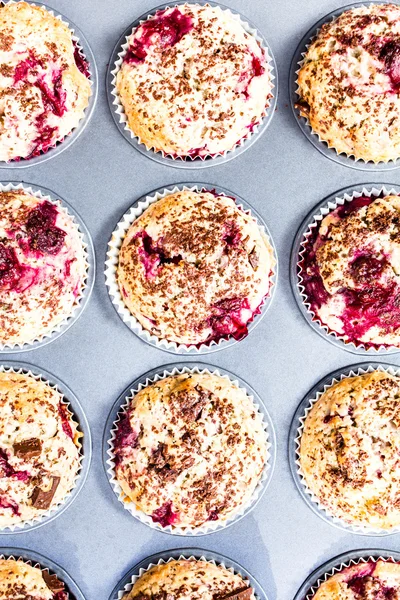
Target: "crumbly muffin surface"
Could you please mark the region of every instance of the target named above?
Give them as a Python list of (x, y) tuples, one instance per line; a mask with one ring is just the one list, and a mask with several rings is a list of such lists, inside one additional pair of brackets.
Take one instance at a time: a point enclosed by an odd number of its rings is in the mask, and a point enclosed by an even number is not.
[(74, 486), (79, 467), (79, 435), (76, 424), (72, 419), (60, 393), (47, 384), (28, 375), (9, 372), (0, 372), (0, 527), (8, 526), (34, 519), (61, 503), (67, 494)]
[(203, 156), (221, 153), (230, 150), (260, 122), (270, 101), (272, 88), (270, 70), (265, 53), (253, 36), (247, 33), (239, 21), (226, 11), (219, 8), (188, 3), (159, 12), (134, 30), (129, 39), (129, 47), (117, 76), (116, 87), (131, 130), (146, 146), (173, 156)]
[(197, 527), (208, 521), (225, 520), (231, 517), (249, 502), (260, 479), (266, 460), (266, 441), (260, 416), (247, 394), (224, 377), (204, 373), (170, 376), (143, 389), (133, 399), (124, 417), (119, 421), (114, 443), (116, 477), (127, 499), (135, 503), (137, 507), (163, 526)]
[(0, 192), (0, 343), (8, 345), (30, 343), (47, 335), (72, 314), (83, 287), (87, 269), (86, 256), (78, 229), (72, 218), (56, 205), (20, 190), (14, 190), (7, 192)]
[(317, 227), (312, 228), (312, 234), (304, 245), (305, 249), (300, 262), (302, 282), (307, 303), (314, 314), (330, 331), (338, 333), (347, 342), (362, 343), (365, 347), (400, 346), (400, 199), (397, 195), (376, 198), (358, 197), (329, 213)]
[(399, 60), (400, 38), (400, 6), (392, 4), (371, 4), (346, 11), (334, 20), (324, 24), (305, 54), (304, 61), (298, 75), (298, 82), (300, 99), (299, 106), (301, 113), (308, 118), (312, 128), (319, 136), (338, 152), (353, 156), (357, 159), (376, 162), (394, 160), (400, 156), (400, 64)]
[(370, 561), (366, 563), (360, 563), (344, 569), (336, 573), (324, 582), (321, 585), (314, 596), (315, 600), (371, 600), (376, 598), (380, 598), (390, 600), (399, 600), (400, 596), (400, 565), (396, 563), (379, 560), (376, 562)]
[(123, 595), (123, 600), (227, 600), (255, 600), (254, 592), (239, 574), (235, 574), (223, 567), (199, 560), (185, 560), (181, 559), (171, 561), (165, 564), (156, 565), (143, 574), (136, 582), (131, 591)]
[(247, 334), (247, 325), (253, 318), (263, 300), (269, 294), (274, 263), (273, 250), (267, 238), (260, 230), (256, 222), (236, 205), (234, 200), (225, 196), (217, 196), (209, 192), (181, 191), (169, 195), (152, 204), (129, 228), (119, 254), (118, 281), (123, 301), (142, 326), (159, 338), (187, 345), (208, 342), (230, 336), (240, 339)]
[(8, 3), (0, 8), (0, 112), (2, 116), (0, 124), (0, 160), (5, 161), (36, 156), (44, 152), (71, 132), (83, 117), (91, 92), (86, 65), (73, 42), (71, 32), (66, 24), (62, 22), (45, 9), (24, 2)]
[(329, 388), (316, 402), (306, 419), (300, 447), (300, 464), (308, 487), (328, 512), (350, 524), (389, 530), (400, 525), (400, 478), (398, 466), (400, 447), (397, 430), (400, 425), (400, 378), (380, 371), (375, 371), (364, 375), (346, 378)]

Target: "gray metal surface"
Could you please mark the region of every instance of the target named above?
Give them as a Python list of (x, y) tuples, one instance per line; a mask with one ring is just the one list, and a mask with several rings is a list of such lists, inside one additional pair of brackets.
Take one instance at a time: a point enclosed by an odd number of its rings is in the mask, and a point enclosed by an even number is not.
[[(22, 170), (1, 170), (0, 177), (30, 182), (55, 190), (78, 210), (93, 236), (98, 260), (98, 275), (93, 296), (84, 314), (67, 333), (47, 346), (12, 358), (42, 366), (66, 382), (79, 397), (90, 423), (94, 440), (93, 462), (88, 481), (75, 503), (56, 520), (31, 533), (2, 536), (1, 545), (31, 548), (55, 560), (70, 573), (89, 600), (106, 600), (117, 582), (134, 564), (151, 554), (170, 548), (197, 546), (222, 553), (240, 563), (257, 578), (271, 599), (290, 600), (309, 573), (328, 559), (350, 549), (374, 547), (397, 549), (400, 536), (379, 539), (359, 536), (336, 529), (316, 516), (302, 500), (291, 478), (287, 456), (287, 439), (292, 415), (305, 393), (328, 372), (355, 362), (355, 356), (327, 342), (309, 327), (296, 305), (289, 285), (289, 257), (292, 240), (302, 219), (320, 199), (345, 186), (373, 181), (400, 183), (400, 171), (366, 173), (339, 165), (320, 154), (307, 140), (295, 122), (288, 101), (287, 80), (291, 58), (303, 34), (326, 13), (349, 2), (337, 0), (252, 0), (223, 0), (226, 4), (246, 15), (261, 30), (270, 43), (278, 65), (280, 89), (277, 111), (267, 131), (248, 151), (228, 163), (208, 169), (185, 171), (154, 163), (136, 151), (120, 135), (109, 112), (105, 92), (105, 69), (114, 45), (129, 23), (156, 4), (155, 0), (47, 0), (49, 4), (78, 24), (91, 43), (99, 70), (99, 100), (91, 122), (73, 146), (51, 161)], [(158, 533), (137, 522), (120, 506), (105, 477), (101, 459), (101, 442), (104, 425), (113, 402), (132, 380), (151, 368), (171, 362), (171, 355), (144, 344), (122, 323), (109, 300), (103, 277), (103, 263), (109, 236), (121, 215), (138, 197), (158, 187), (183, 181), (206, 181), (226, 187), (244, 197), (264, 217), (274, 239), (280, 262), (280, 275), (275, 299), (265, 318), (245, 341), (207, 357), (207, 361), (230, 370), (247, 380), (263, 398), (273, 420), (278, 438), (278, 454), (274, 477), (261, 502), (249, 516), (226, 530), (207, 537), (185, 539)], [(391, 355), (385, 361), (400, 365), (400, 355)], [(178, 361), (194, 359), (179, 356)]]

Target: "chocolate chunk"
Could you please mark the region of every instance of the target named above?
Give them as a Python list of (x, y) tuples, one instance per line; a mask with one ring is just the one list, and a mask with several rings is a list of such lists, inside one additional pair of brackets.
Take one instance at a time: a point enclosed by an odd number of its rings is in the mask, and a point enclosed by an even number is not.
[(251, 587), (245, 587), (227, 594), (218, 595), (214, 595), (214, 600), (250, 600), (252, 595), (253, 591)]
[(257, 267), (259, 263), (259, 256), (255, 250), (255, 248), (253, 248), (253, 249), (249, 255), (248, 254), (248, 259), (250, 264), (254, 271)]
[(28, 459), (41, 455), (41, 451), (42, 443), (40, 439), (34, 438), (30, 439), (24, 440), (20, 442), (15, 443), (13, 446), (15, 456)]
[(50, 490), (45, 491), (37, 486), (34, 488), (31, 499), (34, 507), (38, 509), (49, 509), (50, 505), (60, 481), (60, 477), (52, 476), (52, 484)]
[(64, 583), (58, 579), (57, 575), (51, 574), (47, 571), (43, 571), (42, 574), (43, 574), (43, 578), (47, 586), (53, 593), (54, 594), (56, 594), (63, 591), (65, 587)]

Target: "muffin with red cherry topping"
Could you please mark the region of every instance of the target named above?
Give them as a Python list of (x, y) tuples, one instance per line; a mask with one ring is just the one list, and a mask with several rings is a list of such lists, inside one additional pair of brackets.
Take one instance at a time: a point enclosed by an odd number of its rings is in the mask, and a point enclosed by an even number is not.
[(44, 8), (21, 1), (8, 3), (0, 7), (0, 111), (1, 115), (0, 128), (0, 161), (27, 159), (40, 155), (70, 134), (84, 116), (84, 111), (88, 105), (91, 89), (87, 64), (72, 38), (72, 34), (68, 26)]
[(86, 253), (78, 227), (71, 216), (58, 204), (37, 197), (22, 189), (0, 192), (0, 344), (6, 347), (31, 343), (48, 335), (67, 319), (75, 310), (85, 283), (87, 271)]
[(396, 160), (400, 154), (400, 6), (388, 3), (373, 3), (345, 11), (335, 19), (323, 25), (305, 53), (298, 75), (298, 94), (300, 98), (298, 105), (301, 114), (307, 118), (314, 132), (339, 154), (344, 153), (357, 159), (374, 162)]
[(203, 560), (191, 560), (180, 559), (169, 561), (152, 567), (141, 575), (134, 584), (131, 590), (122, 596), (122, 600), (239, 600), (255, 600), (254, 591), (241, 576), (222, 566)]
[(333, 574), (322, 583), (313, 597), (316, 600), (369, 600), (373, 598), (382, 598), (382, 600), (399, 600), (400, 596), (400, 564), (390, 561), (378, 560), (376, 561), (370, 560), (367, 562), (361, 562), (343, 569)]
[(395, 195), (381, 196), (357, 197), (331, 211), (311, 229), (303, 245), (299, 265), (300, 283), (305, 304), (312, 313), (314, 319), (327, 328), (329, 333), (335, 333), (346, 342), (366, 348), (400, 347), (400, 197)]
[(21, 560), (10, 559), (0, 559), (0, 600), (20, 599), (33, 600), (68, 600), (68, 595), (65, 588), (65, 584), (55, 575), (50, 573), (48, 569), (44, 570), (37, 566), (33, 566)]
[(275, 263), (273, 250), (269, 241), (254, 219), (238, 207), (233, 198), (206, 191), (183, 190), (169, 194), (150, 205), (145, 212), (134, 221), (124, 239), (119, 254), (117, 276), (121, 296), (126, 306), (143, 328), (159, 338), (188, 346), (206, 344), (229, 338), (241, 339), (248, 334), (248, 325), (259, 311), (260, 306), (271, 291), (272, 276)]
[(195, 530), (211, 521), (227, 522), (249, 505), (267, 462), (267, 444), (261, 416), (245, 391), (232, 383), (228, 378), (203, 372), (172, 375), (145, 387), (129, 401), (129, 405), (116, 424), (111, 444), (116, 479), (121, 487), (124, 501), (134, 503), (137, 508), (163, 527), (169, 526)]
[(77, 426), (60, 393), (48, 384), (30, 375), (3, 370), (0, 374), (0, 528), (21, 525), (39, 518), (62, 503), (75, 484), (80, 465), (80, 435)]
[(266, 52), (254, 36), (247, 32), (240, 21), (230, 12), (217, 7), (187, 3), (159, 11), (133, 30), (116, 76), (116, 92), (125, 112), (130, 130), (146, 147), (173, 157), (190, 158), (221, 154), (233, 149), (244, 138), (248, 137), (265, 115), (272, 96), (271, 74)]

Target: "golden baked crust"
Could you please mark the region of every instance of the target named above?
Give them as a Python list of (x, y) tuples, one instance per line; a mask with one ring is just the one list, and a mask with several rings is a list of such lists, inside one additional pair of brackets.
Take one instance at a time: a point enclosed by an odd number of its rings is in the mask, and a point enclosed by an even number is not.
[(247, 325), (270, 290), (274, 259), (272, 247), (253, 219), (237, 207), (233, 199), (208, 192), (182, 191), (168, 195), (152, 204), (129, 228), (120, 250), (117, 276), (122, 297), (128, 309), (144, 328), (160, 338), (183, 344), (199, 344), (229, 336), (240, 339), (247, 334)]
[[(62, 400), (60, 393), (47, 384), (28, 375), (11, 372), (0, 372), (0, 528), (31, 520), (47, 512), (35, 500), (39, 490), (47, 491), (56, 484), (55, 492), (50, 500), (49, 509), (58, 506), (74, 486), (80, 463), (79, 456), (79, 435), (76, 425)], [(59, 479), (58, 484), (53, 478)]]
[(34, 567), (20, 560), (6, 559), (0, 559), (0, 600), (22, 600), (28, 598), (34, 600), (49, 600), (53, 599), (53, 593), (49, 588), (43, 578), (43, 574), (40, 568)]
[(346, 11), (334, 20), (324, 24), (305, 54), (304, 61), (298, 75), (298, 81), (301, 112), (309, 121), (313, 130), (325, 141), (339, 153), (345, 153), (356, 158), (374, 162), (396, 160), (400, 155), (400, 65), (398, 61), (400, 26), (400, 6), (392, 4), (371, 4)]
[(400, 198), (395, 196), (372, 198), (360, 196), (330, 212), (314, 229), (305, 246), (301, 264), (303, 283), (308, 304), (320, 321), (347, 341), (367, 347), (400, 346)]
[(373, 598), (381, 598), (389, 600), (400, 600), (400, 565), (396, 563), (379, 560), (376, 562), (370, 561), (366, 563), (362, 562), (342, 570), (336, 573), (320, 585), (314, 597), (315, 600), (369, 600)]
[[(175, 600), (222, 600), (232, 593), (247, 589), (248, 585), (239, 574), (235, 574), (223, 567), (201, 560), (182, 560), (172, 560), (165, 564), (156, 565), (144, 573), (136, 582), (131, 591), (123, 595), (123, 600), (138, 600), (163, 599), (167, 600), (171, 597)], [(243, 598), (243, 600), (255, 600), (254, 592), (250, 591)]]
[(12, 345), (30, 343), (50, 333), (70, 316), (75, 309), (83, 288), (87, 269), (86, 257), (78, 227), (71, 217), (58, 206), (21, 190), (13, 190), (8, 192), (0, 192), (0, 344)]
[(400, 442), (397, 433), (400, 422), (400, 378), (381, 371), (376, 371), (359, 376), (346, 378), (327, 389), (314, 405), (306, 418), (300, 446), (300, 465), (307, 485), (322, 506), (332, 515), (350, 524), (388, 530), (400, 525), (400, 475), (399, 466)]
[(266, 442), (261, 419), (247, 394), (224, 377), (202, 373), (170, 376), (141, 390), (133, 399), (125, 417), (119, 423), (114, 444), (116, 477), (128, 501), (134, 502), (137, 507), (162, 525), (177, 525), (181, 527), (197, 527), (210, 520), (224, 521), (237, 513), (249, 502), (260, 479), (266, 462)]
[(76, 64), (72, 36), (68, 26), (45, 9), (22, 2), (8, 3), (0, 9), (0, 161), (32, 157), (44, 152), (71, 132), (83, 117), (91, 92), (89, 80)]
[(116, 87), (131, 130), (146, 146), (173, 156), (202, 156), (218, 154), (233, 149), (241, 139), (249, 135), (255, 124), (260, 122), (270, 101), (272, 88), (270, 70), (265, 53), (253, 36), (247, 33), (239, 21), (228, 12), (216, 7), (196, 5), (188, 3), (159, 12), (133, 31), (129, 39), (129, 47), (117, 75)]

